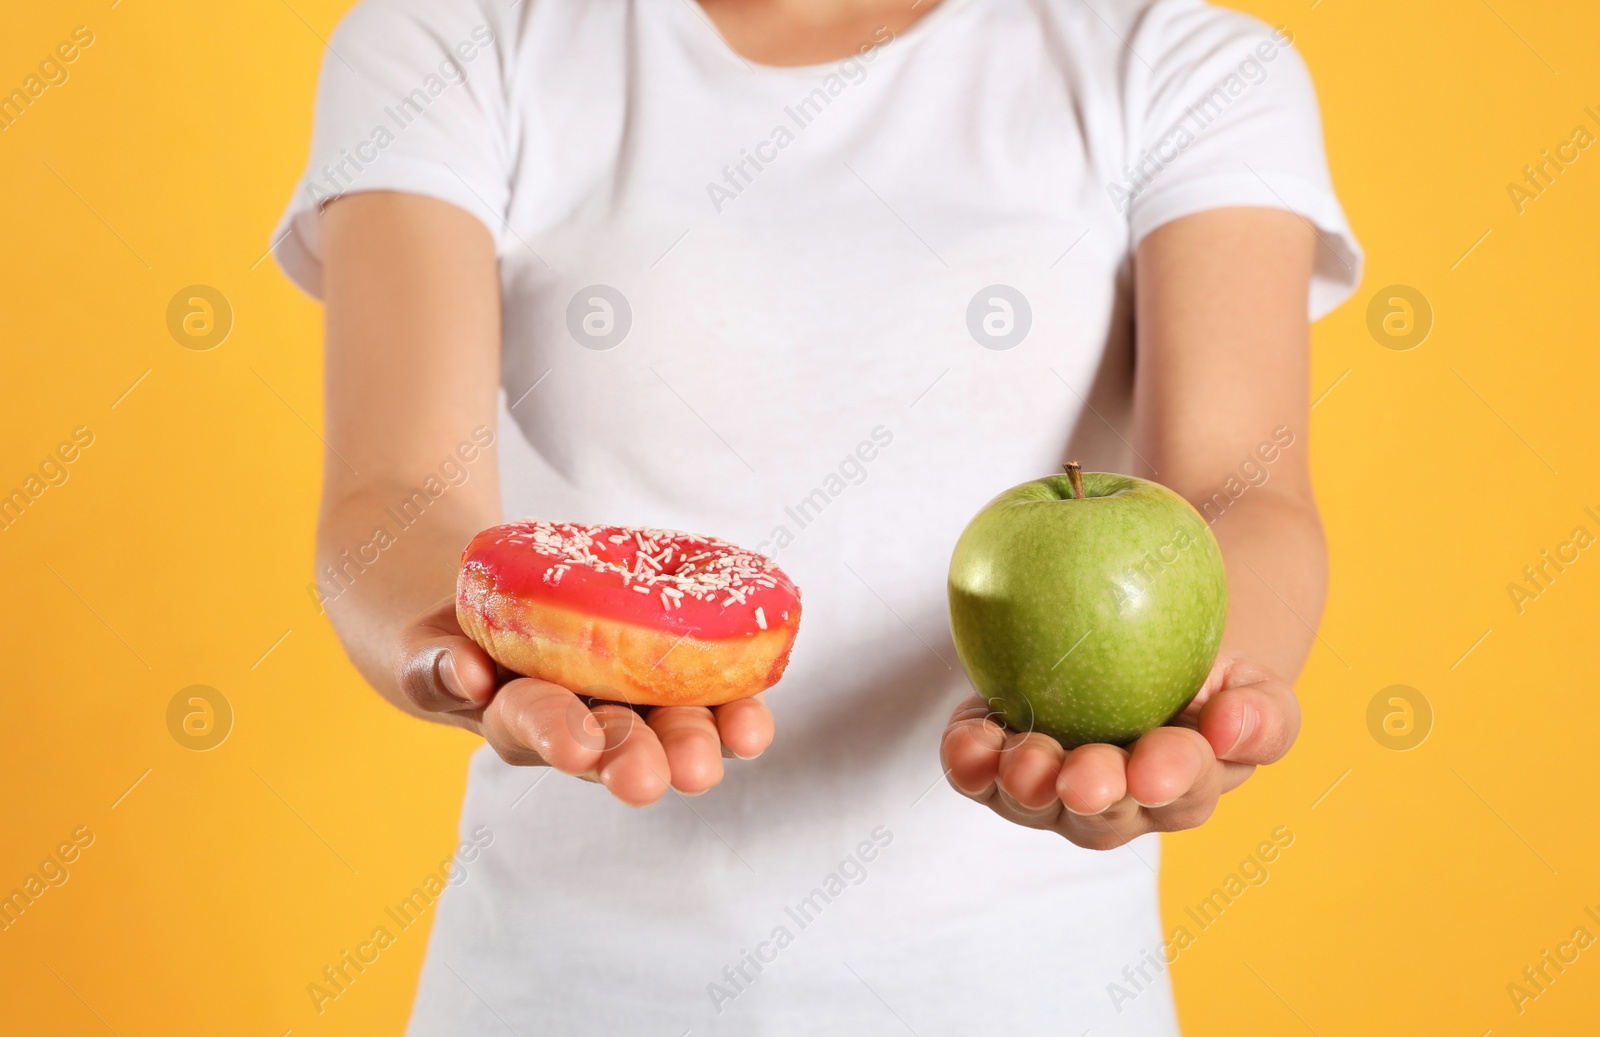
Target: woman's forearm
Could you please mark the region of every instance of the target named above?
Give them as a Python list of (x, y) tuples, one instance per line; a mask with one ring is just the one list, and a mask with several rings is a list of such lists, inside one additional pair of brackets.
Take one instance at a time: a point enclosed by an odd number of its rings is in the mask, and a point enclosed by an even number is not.
[[(1223, 652), (1259, 663), (1292, 682), (1312, 648), (1327, 586), (1327, 559), (1304, 440), (1309, 424), (1310, 349), (1307, 304), (1318, 242), (1304, 220), (1290, 213), (1256, 207), (1199, 212), (1164, 225), (1143, 239), (1136, 259), (1136, 353), (1133, 445), (1146, 469), (1137, 472), (1180, 493), (1205, 515), (1223, 551), (1230, 601)], [(1240, 478), (1255, 470), (1262, 480)]]
[(474, 533), (501, 520), (494, 441), (501, 341), (498, 264), (491, 232), (473, 215), (436, 199), (390, 192), (354, 192), (330, 202), (321, 216), (326, 310), (326, 435), (329, 446), (318, 535), (318, 573), (327, 611), (349, 657), (370, 684), (405, 713), (439, 719), (402, 693), (395, 670), (401, 657), (399, 633), (410, 620), (451, 594), (460, 553)]
[(1268, 667), (1290, 681), (1298, 675), (1315, 642), (1328, 584), (1327, 555), (1321, 522), (1315, 504), (1297, 494), (1276, 492), (1266, 485), (1246, 492), (1213, 522), (1212, 529), (1223, 551), (1230, 603), (1222, 651), (1242, 656)]

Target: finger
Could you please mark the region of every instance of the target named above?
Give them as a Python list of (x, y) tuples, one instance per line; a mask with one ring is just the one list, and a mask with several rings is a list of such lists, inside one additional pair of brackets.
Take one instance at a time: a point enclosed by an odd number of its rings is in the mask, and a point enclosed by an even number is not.
[(1066, 753), (1060, 768), (1055, 790), (1066, 809), (1080, 816), (1099, 815), (1124, 800), (1127, 793), (1126, 770), (1129, 752), (1121, 747), (1101, 743), (1080, 746)]
[(497, 685), (495, 662), (481, 647), (463, 634), (456, 620), (453, 597), (430, 609), (406, 625), (401, 632), (396, 677), (399, 686), (408, 701), (424, 712), (451, 712), (478, 708), (488, 702)]
[(604, 731), (605, 749), (601, 751), (594, 775), (617, 799), (631, 806), (646, 806), (659, 800), (669, 786), (669, 765), (660, 740), (636, 711), (622, 704), (602, 704), (592, 711)]
[(945, 730), (940, 747), (941, 763), (949, 781), (960, 793), (983, 801), (994, 793), (998, 779), (1000, 762), (1006, 739), (1004, 730), (989, 717), (988, 707), (975, 696), (958, 706)]
[(484, 711), (482, 724), (484, 737), (504, 761), (521, 765), (547, 764), (574, 776), (588, 773), (598, 766), (607, 743), (602, 724), (576, 696), (558, 685), (530, 678), (519, 678), (505, 684)]
[(1224, 779), (1223, 764), (1214, 763), (1204, 769), (1188, 793), (1165, 807), (1143, 811), (1148, 823), (1153, 830), (1165, 832), (1181, 831), (1198, 827), (1210, 819), (1218, 806), (1223, 791)]
[(1056, 828), (1078, 845), (1091, 849), (1106, 850), (1118, 847), (1152, 830), (1144, 811), (1126, 792), (1126, 769), (1131, 753), (1118, 746), (1100, 743), (1081, 746), (1068, 752), (1058, 779), (1056, 790), (1064, 809)]
[(1130, 799), (1125, 797), (1109, 808), (1094, 815), (1077, 815), (1063, 808), (1054, 828), (1071, 841), (1085, 848), (1103, 851), (1119, 847), (1142, 835), (1155, 830), (1145, 811)]
[(1059, 773), (1065, 752), (1056, 740), (1038, 732), (1008, 737), (1006, 749), (1001, 755), (998, 771), (999, 790), (1018, 806), (1029, 812), (1036, 812), (1052, 806), (1059, 808), (1056, 790)]
[(1215, 762), (1209, 744), (1199, 733), (1186, 728), (1159, 727), (1140, 737), (1133, 745), (1126, 767), (1126, 784), (1129, 797), (1148, 810), (1165, 807), (1189, 792), (1209, 765), (1215, 767)]
[(1292, 745), (1299, 731), (1301, 720), (1300, 708), (1291, 686), (1277, 677), (1267, 677), (1257, 682), (1230, 687), (1213, 695), (1202, 708), (1198, 725), (1217, 758), (1243, 764), (1268, 764), (1280, 759)]
[(733, 701), (714, 708), (713, 713), (720, 742), (740, 759), (753, 759), (767, 749), (774, 737), (774, 719), (760, 694), (752, 697)]
[[(1211, 816), (1220, 798), (1223, 782), (1223, 765), (1216, 761), (1206, 740), (1195, 731), (1179, 728), (1161, 728), (1159, 737), (1152, 739), (1153, 732), (1136, 742), (1128, 766), (1129, 790), (1140, 789), (1142, 794), (1167, 795), (1181, 788), (1176, 796), (1163, 802), (1159, 799), (1139, 800), (1149, 825), (1158, 831), (1176, 831), (1198, 826)], [(1148, 789), (1161, 791), (1152, 794)]]
[(686, 795), (698, 795), (722, 780), (723, 772), (719, 732), (710, 710), (702, 707), (658, 707), (650, 712), (647, 722), (658, 738), (667, 763), (672, 786)]

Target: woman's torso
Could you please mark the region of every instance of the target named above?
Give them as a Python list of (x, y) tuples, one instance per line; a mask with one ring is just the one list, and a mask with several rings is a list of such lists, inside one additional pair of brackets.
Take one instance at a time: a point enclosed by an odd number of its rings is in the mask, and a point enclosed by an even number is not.
[(1086, 6), (948, 0), (898, 38), (866, 39), (854, 60), (803, 69), (752, 67), (730, 52), (689, 3), (632, 4), (530, 3), (492, 28), (517, 55), (503, 144), (514, 181), (501, 247), (505, 326), (501, 469), (508, 515), (677, 527), (723, 536), (773, 554), (803, 590), (805, 617), (787, 678), (770, 693), (778, 740), (760, 762), (730, 761), (727, 780), (705, 795), (630, 811), (595, 786), (477, 754), (461, 828), (494, 835), (442, 904), (412, 1032), (491, 1032), (501, 1016), (522, 1032), (800, 1033), (893, 1030), (897, 1013), (919, 1034), (979, 1032), (996, 1024), (1047, 1023), (1049, 1032), (1169, 1032), (1172, 1007), (1164, 983), (1116, 1013), (1105, 987), (1157, 943), (1152, 839), (1103, 855), (1002, 822), (944, 785), (936, 748), (951, 706), (968, 692), (946, 630), (945, 565), (964, 522), (1002, 488), (1055, 471), (1069, 448), (1092, 468), (1123, 468), (1130, 373), (1126, 222), (1107, 201), (1105, 184), (1121, 160), (1116, 39)]

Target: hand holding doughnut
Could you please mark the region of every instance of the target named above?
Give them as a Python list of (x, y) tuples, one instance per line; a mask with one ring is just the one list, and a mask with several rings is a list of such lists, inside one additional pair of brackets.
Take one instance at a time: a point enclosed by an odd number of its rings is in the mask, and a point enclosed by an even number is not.
[[(754, 758), (772, 742), (774, 721), (758, 693), (782, 675), (799, 619), (798, 591), (770, 561), (712, 539), (648, 530), (521, 523), (481, 532), (464, 553), (457, 594), (416, 616), (401, 632), (396, 672), (399, 687), (414, 712), (475, 731), (509, 764), (547, 766), (603, 785), (618, 799), (636, 807), (656, 801), (670, 788), (692, 796), (722, 780), (724, 757)], [(575, 690), (592, 699), (624, 699), (649, 707), (643, 715), (619, 701), (584, 701)]]
[(725, 757), (751, 759), (763, 753), (774, 736), (773, 718), (759, 695), (714, 707), (661, 706), (649, 709), (647, 717), (617, 702), (590, 704), (557, 684), (507, 673), (460, 628), (454, 594), (416, 616), (401, 631), (395, 670), (399, 688), (414, 713), (478, 733), (507, 764), (548, 767), (605, 786), (615, 798), (634, 807), (653, 803), (672, 788), (685, 795), (696, 795), (721, 781)]
[(640, 705), (719, 705), (756, 694), (777, 682), (787, 663), (801, 615), (798, 589), (770, 559), (714, 538), (656, 529), (528, 521), (494, 527), (477, 534), (466, 548), (458, 580), (457, 614), (461, 629), (507, 669), (556, 684), (588, 697)]

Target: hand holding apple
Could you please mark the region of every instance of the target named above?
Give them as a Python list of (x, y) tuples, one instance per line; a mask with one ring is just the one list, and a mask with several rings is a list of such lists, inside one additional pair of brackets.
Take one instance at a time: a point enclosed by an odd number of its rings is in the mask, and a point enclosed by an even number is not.
[(977, 514), (962, 533), (952, 555), (948, 581), (951, 628), (957, 653), (975, 688), (1012, 731), (1045, 733), (1068, 747), (1095, 742), (1124, 744), (1174, 718), (1197, 692), (1215, 660), (1227, 614), (1227, 586), (1220, 549), (1203, 517), (1180, 495), (1157, 483), (1124, 475), (1082, 472), (1076, 462), (1066, 463), (1067, 474), (1027, 482), (1001, 493)]
[(1088, 849), (1112, 849), (1151, 831), (1175, 831), (1198, 826), (1211, 816), (1221, 794), (1239, 786), (1259, 764), (1273, 763), (1285, 754), (1299, 732), (1300, 712), (1291, 684), (1264, 668), (1227, 653), (1218, 658), (1194, 699), (1170, 725), (1151, 730), (1126, 747), (1094, 742), (1066, 750), (1057, 740), (1038, 732), (1021, 734), (1004, 729), (982, 698), (973, 694), (955, 709), (941, 741), (941, 760), (952, 787), (1014, 823), (1055, 832)]
[(1227, 615), (1227, 581), (1219, 546), (1204, 520), (1182, 497), (1157, 483), (1122, 475), (1086, 473), (1069, 461), (1065, 474), (1025, 483), (1003, 492), (978, 513), (960, 537), (951, 560), (949, 586), (952, 635), (977, 694), (959, 704), (940, 744), (943, 763), (952, 786), (1017, 824), (1056, 831), (1082, 847), (1110, 849), (1146, 832), (1192, 828), (1209, 818), (1221, 794), (1240, 784), (1257, 765), (1284, 755), (1299, 730), (1299, 707), (1288, 681), (1233, 654), (1217, 656)]

